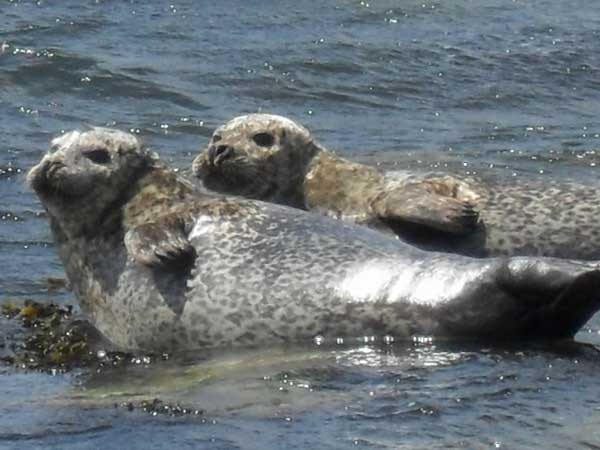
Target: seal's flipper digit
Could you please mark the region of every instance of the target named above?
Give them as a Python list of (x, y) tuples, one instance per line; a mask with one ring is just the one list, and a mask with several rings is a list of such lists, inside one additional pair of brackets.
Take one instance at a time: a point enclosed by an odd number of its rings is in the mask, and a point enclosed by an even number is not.
[(430, 190), (428, 184), (414, 184), (397, 188), (392, 190), (383, 191), (371, 202), (371, 207), (376, 215), (385, 221), (396, 221), (420, 224), (444, 232), (461, 235), (469, 234), (476, 230), (479, 218), (479, 212), (470, 204), (449, 196), (444, 196)]
[(196, 255), (193, 247), (188, 240), (184, 232), (183, 226), (179, 226), (175, 223), (166, 223), (166, 221), (156, 221), (158, 222), (149, 223), (138, 226), (128, 232), (125, 237), (125, 244), (129, 255), (142, 265), (155, 267), (159, 266), (165, 268), (171, 267), (176, 268), (187, 266), (194, 261)]

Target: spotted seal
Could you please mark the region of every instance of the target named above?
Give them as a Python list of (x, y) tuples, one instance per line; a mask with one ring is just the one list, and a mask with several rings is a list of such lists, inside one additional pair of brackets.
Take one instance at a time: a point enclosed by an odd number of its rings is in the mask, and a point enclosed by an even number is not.
[[(524, 255), (600, 260), (600, 227), (596, 224), (600, 213), (600, 186), (586, 186), (579, 183), (527, 178), (514, 179), (461, 177), (438, 174), (405, 173), (393, 179), (368, 166), (350, 162), (328, 151), (316, 141), (305, 128), (287, 118), (265, 114), (251, 114), (236, 118), (216, 129), (206, 149), (197, 156), (193, 163), (193, 172), (209, 189), (293, 206), (377, 227), (382, 221), (404, 239), (425, 249), (450, 251), (473, 256)], [(472, 224), (473, 214), (461, 208), (460, 204), (469, 204), (479, 215), (479, 225), (474, 227), (460, 225)], [(448, 224), (458, 224), (459, 233), (436, 233), (435, 230), (449, 230)], [(435, 226), (423, 228), (423, 223)]]
[(84, 312), (106, 337), (122, 348), (156, 351), (188, 350), (201, 347), (282, 342), (314, 338), (328, 340), (358, 336), (387, 336), (387, 341), (421, 335), (443, 338), (560, 338), (572, 336), (600, 307), (600, 272), (587, 264), (549, 259), (515, 258), (480, 259), (423, 251), (370, 229), (288, 207), (253, 200), (195, 192), (190, 184), (167, 167), (134, 136), (114, 130), (97, 128), (84, 132), (70, 132), (54, 140), (51, 151), (28, 173), (28, 180), (44, 205), (65, 271)]
[(469, 201), (457, 198), (458, 190), (463, 185), (449, 176), (442, 179), (421, 180), (417, 183), (388, 177), (376, 168), (351, 162), (327, 151), (315, 141), (307, 129), (285, 117), (267, 114), (253, 114), (235, 118), (215, 131), (207, 149), (193, 161), (193, 173), (202, 179), (205, 186), (213, 190), (320, 212), (327, 215), (390, 232), (398, 232), (398, 228), (406, 224), (412, 224), (453, 235), (471, 234), (476, 227), (478, 216)]

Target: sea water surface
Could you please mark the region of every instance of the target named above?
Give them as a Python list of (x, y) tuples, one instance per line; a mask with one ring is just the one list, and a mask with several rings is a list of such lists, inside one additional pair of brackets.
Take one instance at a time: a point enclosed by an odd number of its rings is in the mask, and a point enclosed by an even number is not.
[[(597, 184), (600, 156), (600, 2), (588, 0), (428, 0), (222, 1), (0, 1), (0, 302), (29, 298), (72, 305), (72, 294), (48, 292), (47, 278), (64, 277), (40, 203), (24, 183), (24, 174), (45, 152), (52, 137), (64, 131), (98, 124), (132, 131), (184, 173), (215, 127), (238, 114), (261, 111), (287, 115), (306, 125), (325, 146), (347, 157), (387, 169), (432, 169), (468, 174), (485, 171), (507, 177), (573, 178)], [(123, 448), (240, 449), (600, 448), (600, 315), (596, 315), (570, 344), (503, 347), (430, 342), (395, 344), (346, 342), (342, 345), (255, 349), (180, 356), (93, 373), (82, 371), (51, 376), (0, 365), (0, 448)], [(175, 417), (112, 406), (155, 396), (199, 412)], [(21, 333), (11, 321), (0, 319), (0, 351)]]

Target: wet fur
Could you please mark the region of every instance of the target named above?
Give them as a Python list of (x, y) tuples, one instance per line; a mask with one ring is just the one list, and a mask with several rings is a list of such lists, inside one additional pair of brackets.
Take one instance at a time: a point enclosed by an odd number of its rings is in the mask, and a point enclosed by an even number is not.
[[(600, 273), (588, 264), (528, 258), (478, 260), (454, 255), (426, 253), (373, 231), (291, 208), (250, 200), (199, 194), (140, 145), (121, 147), (131, 136), (97, 128), (81, 136), (71, 136), (29, 172), (29, 180), (45, 206), (65, 270), (82, 308), (96, 327), (115, 344), (124, 348), (157, 351), (178, 351), (210, 346), (242, 345), (305, 340), (320, 334), (325, 340), (369, 335), (402, 339), (421, 334), (453, 339), (534, 339), (571, 337), (600, 306)], [(111, 163), (93, 165), (82, 157), (92, 144), (111, 152)], [(52, 188), (73, 176), (78, 180), (79, 192), (73, 192), (69, 205)], [(47, 172), (53, 160), (68, 164), (69, 171)], [(188, 264), (182, 266), (179, 256), (186, 256)], [(87, 173), (95, 183), (84, 180)]]
[[(214, 134), (235, 148), (237, 157), (216, 167), (209, 164), (206, 156), (211, 144), (194, 159), (193, 171), (209, 188), (313, 211), (332, 217), (368, 226), (382, 231), (393, 232), (404, 240), (427, 250), (449, 251), (477, 257), (508, 255), (540, 256), (600, 260), (600, 228), (597, 221), (600, 216), (600, 185), (587, 186), (574, 182), (561, 182), (544, 179), (512, 179), (462, 177), (448, 174), (402, 173), (394, 177), (383, 174), (375, 168), (343, 159), (318, 144), (306, 129), (286, 118), (257, 114), (239, 117), (218, 128)], [(285, 141), (278, 142), (269, 152), (257, 148), (248, 138), (259, 130), (269, 130), (280, 135), (285, 132)], [(439, 228), (431, 227), (431, 223), (445, 223), (442, 215), (453, 211), (452, 221), (461, 226), (461, 218), (466, 218), (465, 233), (449, 233)], [(479, 214), (479, 222), (476, 228), (467, 228), (469, 217), (460, 210), (460, 203), (471, 205)], [(404, 218), (410, 219), (411, 211), (416, 211), (419, 220), (397, 220), (390, 209), (400, 204)], [(276, 178), (279, 189), (266, 189), (264, 185)], [(427, 199), (421, 203), (429, 193), (440, 194)], [(288, 182), (284, 189), (278, 184)], [(393, 196), (400, 193), (398, 200)], [(429, 211), (423, 216), (424, 208)]]

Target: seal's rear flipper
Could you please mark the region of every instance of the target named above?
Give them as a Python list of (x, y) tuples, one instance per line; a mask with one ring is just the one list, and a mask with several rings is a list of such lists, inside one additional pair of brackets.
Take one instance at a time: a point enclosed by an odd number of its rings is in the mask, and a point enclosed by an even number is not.
[(600, 270), (593, 270), (580, 275), (552, 302), (542, 311), (541, 320), (544, 325), (548, 335), (552, 335), (558, 338), (569, 338), (574, 336), (579, 330), (600, 308)]
[(384, 221), (389, 223), (394, 221), (420, 224), (433, 229), (453, 234), (461, 235), (470, 234), (477, 229), (479, 213), (471, 204), (457, 199), (450, 195), (443, 195), (432, 190), (431, 183), (423, 182), (421, 183), (414, 183), (383, 192), (377, 195), (371, 203), (371, 207), (375, 214)]
[(594, 263), (579, 262), (547, 258), (538, 259), (523, 257), (505, 259), (496, 279), (497, 285), (521, 306), (515, 316), (506, 320), (506, 329), (512, 334), (537, 338), (571, 338), (600, 308), (600, 271)]

